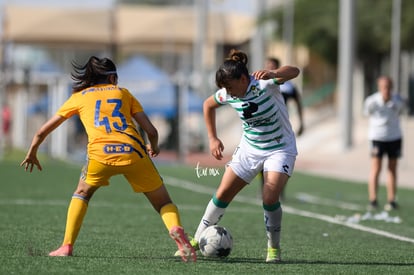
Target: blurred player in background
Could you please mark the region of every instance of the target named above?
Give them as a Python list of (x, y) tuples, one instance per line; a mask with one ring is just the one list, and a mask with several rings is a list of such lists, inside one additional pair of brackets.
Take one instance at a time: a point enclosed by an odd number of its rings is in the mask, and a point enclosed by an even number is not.
[[(299, 127), (296, 132), (297, 136), (301, 136), (304, 131), (303, 108), (302, 102), (301, 100), (301, 96), (295, 85), (290, 81), (286, 81), (280, 85), (280, 92), (282, 93), (286, 106), (292, 99), (294, 102), (296, 107), (299, 120)], [(276, 58), (272, 57), (268, 57), (265, 62), (265, 70), (277, 70), (280, 66), (280, 61)]]
[(400, 116), (404, 107), (404, 103), (400, 96), (392, 93), (393, 85), (391, 78), (387, 76), (382, 76), (377, 79), (378, 91), (367, 97), (364, 103), (364, 114), (369, 116), (369, 138), (371, 145), (371, 164), (368, 187), (369, 203), (368, 210), (376, 210), (378, 207), (377, 193), (378, 191), (379, 177), (382, 165), (382, 159), (384, 155), (388, 155), (387, 176), (387, 181), (386, 185), (387, 191), (387, 203), (383, 208), (388, 211), (399, 208), (396, 200), (397, 178), (397, 163), (402, 154), (402, 132), (400, 124)]
[[(297, 109), (297, 111), (299, 122), (299, 127), (296, 132), (297, 136), (301, 136), (304, 130), (303, 109), (301, 97), (295, 85), (290, 81), (286, 81), (279, 86), (285, 102), (286, 106), (288, 106), (288, 103), (293, 100)], [(265, 70), (275, 70), (280, 67), (280, 63), (279, 59), (272, 57), (268, 57), (265, 62)], [(285, 193), (284, 188), (281, 193), (281, 200), (285, 199)], [(261, 175), (262, 185), (264, 182), (263, 172)]]
[(11, 110), (8, 104), (4, 103), (2, 107), (2, 135), (0, 138), (1, 142), (0, 146), (2, 146), (2, 150), (6, 153), (8, 153), (11, 149), (12, 145), (11, 138), (11, 126), (12, 122), (11, 115)]
[[(84, 66), (74, 64), (74, 72), (71, 76), (74, 80), (73, 93), (69, 99), (60, 107), (56, 114), (39, 129), (35, 135), (29, 150), (21, 165), (31, 172), (35, 165), (40, 171), (42, 168), (37, 157), (37, 150), (46, 137), (55, 129), (73, 115), (79, 115), (88, 136), (87, 161), (82, 171), (80, 179), (69, 206), (67, 217), (65, 235), (61, 247), (54, 251), (50, 252), (49, 256), (72, 256), (73, 248), (87, 210), (89, 201), (98, 188), (109, 185), (110, 178), (115, 175), (124, 175), (135, 192), (142, 192), (160, 215), (171, 236), (176, 242), (183, 261), (196, 261), (196, 255), (185, 234), (181, 224), (178, 209), (173, 203), (161, 178), (150, 157), (155, 157), (159, 154), (158, 137), (158, 132), (146, 115), (140, 103), (132, 96), (128, 90), (117, 86), (118, 78), (115, 64), (108, 58), (99, 58), (92, 56)], [(145, 145), (143, 137), (138, 132), (133, 120), (144, 130), (150, 143)]]
[(216, 85), (220, 88), (217, 92), (205, 100), (203, 107), (205, 120), (209, 141), (210, 152), (216, 159), (221, 160), (224, 147), (216, 132), (216, 109), (225, 105), (230, 105), (238, 114), (243, 123), (243, 134), (240, 142), (234, 153), (231, 161), (226, 165), (226, 169), (219, 186), (206, 208), (203, 216), (195, 233), (192, 243), (197, 249), (199, 236), (207, 227), (218, 223), (232, 199), (262, 171), (264, 171), (264, 183), (262, 197), (265, 226), (267, 238), (267, 253), (266, 262), (277, 262), (281, 261), (280, 235), (282, 216), (282, 210), (279, 200), (280, 193), (287, 182), (293, 170), (297, 153), (295, 136), (289, 121), (286, 105), (279, 89), (279, 84), (298, 76), (299, 70), (295, 67), (285, 66), (275, 70), (261, 70), (250, 75), (247, 68), (248, 56), (244, 53), (233, 49), (228, 57), (216, 72)]

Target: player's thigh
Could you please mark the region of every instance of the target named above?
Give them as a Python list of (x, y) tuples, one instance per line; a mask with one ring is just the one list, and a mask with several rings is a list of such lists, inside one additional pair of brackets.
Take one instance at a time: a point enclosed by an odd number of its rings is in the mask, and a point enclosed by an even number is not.
[(145, 157), (130, 165), (124, 167), (123, 172), (125, 177), (135, 192), (148, 192), (153, 191), (159, 188), (163, 183), (162, 179), (159, 173), (155, 167), (152, 161), (149, 157)]
[(278, 201), (280, 195), (293, 172), (296, 156), (282, 152), (278, 153), (274, 153), (265, 160), (263, 165), (264, 175), (264, 182), (262, 196), (264, 204), (272, 204)]
[(80, 177), (80, 184), (82, 180), (83, 182), (90, 186), (97, 187), (109, 185), (109, 181), (110, 177), (119, 172), (117, 170), (117, 166), (109, 166), (92, 159), (89, 159), (85, 165), (83, 166), (82, 171)]
[(235, 174), (235, 173), (229, 165), (226, 169), (219, 186), (216, 192), (216, 197), (221, 201), (229, 203), (247, 184), (248, 183)]

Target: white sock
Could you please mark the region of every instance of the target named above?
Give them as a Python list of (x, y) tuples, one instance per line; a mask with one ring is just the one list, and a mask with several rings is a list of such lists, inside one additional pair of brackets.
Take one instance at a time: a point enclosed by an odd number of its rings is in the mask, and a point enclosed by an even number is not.
[(198, 227), (194, 236), (195, 240), (197, 240), (198, 241), (201, 234), (208, 226), (214, 225), (218, 223), (221, 218), (224, 214), (226, 208), (221, 208), (215, 205), (213, 201), (213, 199), (211, 199), (208, 204)]
[(282, 212), (282, 208), (280, 207), (273, 211), (264, 210), (264, 218), (266, 229), (266, 233), (268, 240), (268, 247), (275, 248), (280, 248), (280, 234), (281, 228)]

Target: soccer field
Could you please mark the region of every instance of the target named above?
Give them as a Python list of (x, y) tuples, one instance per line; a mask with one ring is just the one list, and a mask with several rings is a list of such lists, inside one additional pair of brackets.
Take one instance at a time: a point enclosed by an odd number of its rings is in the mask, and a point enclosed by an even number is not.
[[(414, 199), (414, 190), (400, 188), (397, 195), (402, 209), (385, 214), (381, 211), (369, 214), (365, 211), (367, 192), (365, 184), (312, 176), (295, 172), (286, 189), (286, 200), (281, 204), (284, 211), (282, 229), (282, 264), (265, 264), (266, 244), (261, 203), (259, 196), (260, 187), (258, 180), (245, 188), (230, 205), (220, 223), (231, 231), (234, 241), (233, 251), (227, 259), (219, 260), (203, 258), (200, 254), (197, 263), (184, 263), (172, 256), (176, 249), (175, 242), (169, 238), (168, 233), (161, 220), (142, 194), (135, 194), (122, 177), (115, 177), (109, 187), (101, 188), (90, 202), (88, 212), (74, 249), (74, 257), (47, 257), (48, 252), (58, 247), (62, 241), (68, 204), (77, 182), (81, 166), (45, 158), (41, 159), (44, 170), (26, 174), (19, 164), (24, 155), (16, 154), (0, 162), (1, 187), (0, 198), (0, 274), (241, 274), (414, 274)], [(197, 174), (195, 168), (168, 164), (159, 164), (158, 166), (173, 200), (180, 209), (183, 225), (189, 233), (193, 233), (212, 194), (220, 180), (224, 168), (212, 169), (215, 173)], [(379, 198), (385, 198), (385, 189), (381, 187)]]

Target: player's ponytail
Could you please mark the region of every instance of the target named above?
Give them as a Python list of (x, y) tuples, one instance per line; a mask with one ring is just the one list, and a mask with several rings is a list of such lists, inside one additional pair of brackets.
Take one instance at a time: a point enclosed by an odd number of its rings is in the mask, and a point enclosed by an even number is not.
[(95, 85), (100, 84), (110, 83), (108, 76), (111, 75), (117, 75), (116, 68), (115, 64), (108, 58), (103, 58), (101, 59), (95, 56), (91, 56), (88, 61), (85, 65), (80, 65), (75, 62), (71, 63), (73, 67), (72, 78), (74, 81), (73, 88), (73, 92), (78, 92)]
[(230, 52), (228, 57), (227, 60), (234, 60), (234, 61), (243, 63), (246, 67), (247, 66), (248, 60), (248, 58), (246, 54), (245, 53), (235, 49), (232, 49)]

